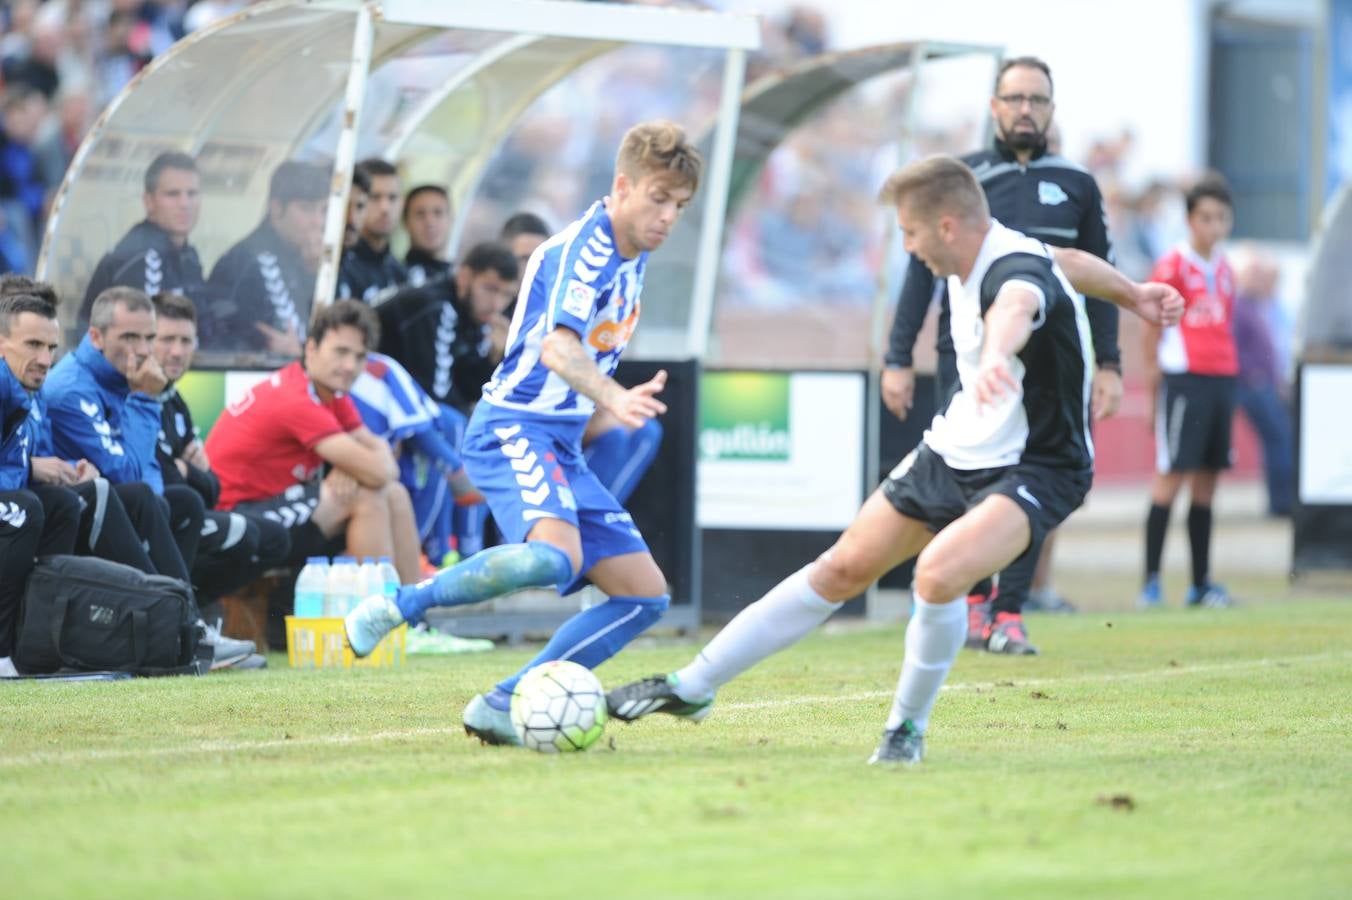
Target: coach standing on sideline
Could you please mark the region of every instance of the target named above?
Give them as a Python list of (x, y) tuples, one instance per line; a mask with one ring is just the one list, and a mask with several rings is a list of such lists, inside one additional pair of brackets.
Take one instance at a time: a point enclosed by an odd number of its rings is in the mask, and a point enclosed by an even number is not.
[[(990, 148), (961, 157), (974, 171), (986, 195), (993, 218), (1051, 246), (1077, 248), (1113, 263), (1101, 192), (1089, 172), (1046, 149), (1054, 110), (1053, 84), (1049, 66), (1039, 58), (1027, 56), (1006, 60), (999, 70), (990, 104), (997, 137)], [(1023, 628), (1021, 613), (1039, 556), (1030, 553), (1016, 568), (1002, 573), (995, 598), (989, 579), (974, 587), (969, 598), (969, 645), (1014, 654), (1036, 653)], [(904, 420), (912, 405), (914, 389), (913, 346), (937, 287), (932, 273), (914, 257), (909, 263), (892, 329), (882, 377), (882, 396), (890, 412)], [(1092, 414), (1096, 420), (1115, 414), (1122, 395), (1117, 308), (1104, 300), (1086, 298), (1097, 368), (1092, 385)], [(941, 411), (958, 387), (946, 289), (940, 286), (938, 405)], [(1042, 551), (1049, 556), (1052, 540), (1049, 534)], [(1073, 610), (1061, 600), (1061, 611)]]

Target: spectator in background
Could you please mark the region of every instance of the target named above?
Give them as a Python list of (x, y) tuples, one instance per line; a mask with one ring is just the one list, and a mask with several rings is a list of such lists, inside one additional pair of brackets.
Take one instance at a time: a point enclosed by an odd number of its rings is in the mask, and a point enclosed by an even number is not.
[(1143, 333), (1145, 364), (1154, 393), (1154, 425), (1157, 448), (1157, 468), (1145, 530), (1145, 581), (1138, 603), (1144, 607), (1158, 607), (1162, 601), (1160, 570), (1170, 511), (1185, 479), (1189, 481), (1191, 505), (1187, 521), (1192, 563), (1192, 581), (1186, 597), (1188, 607), (1226, 607), (1231, 604), (1225, 588), (1211, 581), (1209, 565), (1213, 501), (1219, 474), (1231, 464), (1231, 432), (1239, 365), (1232, 328), (1235, 300), (1234, 275), (1220, 247), (1228, 235), (1234, 218), (1230, 189), (1218, 175), (1208, 176), (1189, 190), (1185, 199), (1190, 239), (1158, 260), (1150, 279), (1174, 286), (1187, 304), (1180, 324), (1163, 329), (1150, 325)]
[(205, 283), (198, 253), (187, 240), (198, 221), (201, 209), (200, 180), (195, 161), (187, 154), (172, 151), (160, 154), (152, 161), (145, 174), (143, 200), (146, 218), (132, 228), (112, 250), (101, 258), (91, 278), (79, 316), (81, 328), (87, 327), (94, 302), (107, 288), (127, 285), (150, 296), (162, 292), (177, 293), (188, 297), (199, 307), (199, 316), (205, 313)]
[[(366, 428), (349, 394), (379, 336), (375, 312), (358, 301), (340, 300), (316, 310), (308, 329), (304, 355), (251, 388), (245, 396), (229, 406), (210, 431), (205, 448), (221, 485), (220, 508), (255, 514), (281, 523), (291, 533), (290, 563), (298, 565), (310, 556), (348, 553), (360, 557), (391, 557), (404, 584), (419, 581), (418, 536), (408, 493), (398, 482), (398, 468), (388, 445)], [(331, 468), (327, 476), (320, 477), (326, 463)]]
[(195, 309), (190, 301), (176, 294), (161, 294), (153, 298), (156, 314), (155, 356), (167, 380), (167, 387), (160, 394), (161, 419), (156, 452), (166, 485), (186, 485), (200, 496), (206, 509), (198, 558), (192, 572), (200, 593), (215, 599), (241, 588), (289, 558), (290, 540), (286, 529), (278, 523), (259, 517), (215, 510), (221, 489), (193, 422), (191, 410), (175, 385), (190, 369), (197, 342)]
[(47, 189), (34, 147), (40, 127), (47, 112), (47, 101), (38, 89), (20, 81), (7, 87), (0, 101), (0, 209), (7, 238), (0, 250), (4, 254), (7, 271), (31, 272), (38, 252)]
[(409, 285), (419, 287), (434, 279), (449, 277), (453, 266), (446, 257), (452, 219), (449, 195), (444, 187), (425, 183), (410, 190), (404, 200), (402, 220), (410, 242), (410, 247), (404, 261), (407, 268)]
[(370, 158), (358, 164), (357, 169), (368, 180), (367, 203), (357, 222), (358, 236), (355, 244), (343, 253), (338, 280), (336, 297), (358, 299), (375, 306), (408, 281), (408, 271), (391, 253), (390, 240), (400, 218), (401, 197), (399, 177), (393, 165), (379, 158)]
[(1287, 393), (1286, 375), (1267, 313), (1268, 309), (1279, 304), (1275, 293), (1280, 269), (1255, 250), (1246, 255), (1236, 271), (1233, 328), (1239, 368), (1235, 399), (1262, 440), (1269, 516), (1290, 516), (1293, 501), (1294, 481), (1291, 416), (1285, 397)]
[(518, 212), (507, 219), (500, 231), (498, 240), (508, 246), (517, 261), (520, 277), (524, 277), (526, 266), (534, 250), (551, 235), (548, 226), (542, 218), (530, 212)]
[(92, 108), (89, 95), (85, 90), (62, 90), (57, 101), (58, 122), (35, 148), (44, 182), (53, 191), (62, 183), (67, 168), (86, 132), (92, 119)]
[(323, 244), (323, 230), (329, 187), (329, 172), (324, 167), (290, 160), (280, 165), (272, 175), (265, 217), (255, 230), (225, 253), (213, 268), (209, 282), (210, 314), (215, 324), (209, 330), (211, 346), (261, 351), (290, 359), (299, 358), (315, 290), (315, 279)]
[(343, 246), (345, 252), (355, 247), (360, 237), (361, 226), (369, 200), (371, 185), (370, 178), (364, 170), (357, 168), (354, 172), (350, 188), (344, 229)]

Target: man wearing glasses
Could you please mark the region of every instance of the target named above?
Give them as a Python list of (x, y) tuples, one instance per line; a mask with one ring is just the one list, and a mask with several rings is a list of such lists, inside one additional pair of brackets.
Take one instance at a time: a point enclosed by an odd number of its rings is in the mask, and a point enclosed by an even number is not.
[[(995, 219), (1051, 246), (1078, 248), (1113, 263), (1101, 192), (1088, 171), (1048, 150), (1047, 141), (1054, 111), (1053, 85), (1049, 66), (1039, 58), (1026, 56), (1006, 60), (999, 69), (990, 106), (996, 136), (991, 147), (961, 157), (977, 176)], [(940, 309), (938, 336), (937, 407), (942, 412), (957, 389), (958, 381), (945, 284), (936, 281), (928, 268), (913, 257), (908, 266), (891, 333), (882, 380), (882, 396), (890, 412), (904, 420), (912, 406), (914, 390), (913, 345), (937, 290)], [(968, 647), (1016, 655), (1035, 654), (1020, 615), (1029, 596), (1039, 552), (1033, 552), (999, 575), (998, 590), (989, 579), (973, 587), (968, 599)], [(1096, 421), (1116, 413), (1122, 394), (1117, 309), (1110, 303), (1094, 298), (1085, 298), (1097, 367), (1092, 383), (1091, 413)], [(1030, 608), (1069, 612), (1074, 608), (1044, 586)], [(1049, 556), (1050, 534), (1041, 555)]]

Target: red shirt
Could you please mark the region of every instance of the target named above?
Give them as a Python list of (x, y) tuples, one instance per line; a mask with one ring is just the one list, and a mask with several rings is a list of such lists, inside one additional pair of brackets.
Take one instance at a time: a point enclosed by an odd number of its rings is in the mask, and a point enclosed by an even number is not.
[(1180, 324), (1164, 329), (1158, 345), (1158, 363), (1161, 371), (1167, 373), (1187, 373), (1220, 376), (1235, 376), (1238, 372), (1238, 359), (1233, 334), (1233, 316), (1235, 295), (1233, 274), (1226, 258), (1217, 251), (1210, 260), (1203, 260), (1190, 246), (1181, 245), (1163, 256), (1155, 265), (1149, 280), (1167, 283), (1176, 288), (1184, 298), (1185, 310)]
[(221, 485), (219, 508), (227, 510), (241, 502), (261, 500), (282, 494), (287, 488), (315, 477), (323, 462), (313, 447), (326, 437), (359, 429), (363, 423), (351, 397), (343, 394), (327, 402), (320, 400), (300, 362), (292, 362), (252, 388), (244, 397), (229, 406), (209, 432), (205, 449)]

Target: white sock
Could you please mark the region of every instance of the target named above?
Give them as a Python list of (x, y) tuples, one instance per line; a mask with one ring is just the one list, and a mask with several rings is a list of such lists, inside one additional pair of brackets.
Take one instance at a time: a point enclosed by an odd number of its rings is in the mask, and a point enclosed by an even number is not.
[(929, 603), (916, 595), (913, 613), (906, 630), (904, 660), (892, 709), (886, 724), (888, 731), (897, 728), (908, 718), (920, 733), (925, 731), (930, 713), (941, 686), (965, 640), (967, 611), (965, 603), (957, 601), (939, 604)]
[(19, 674), (10, 657), (0, 657), (0, 678), (17, 678)]
[(676, 693), (690, 703), (711, 699), (718, 688), (758, 662), (798, 641), (823, 622), (841, 606), (820, 596), (808, 583), (809, 565), (788, 577), (759, 600), (742, 610), (724, 629), (720, 631), (689, 665), (678, 671)]

